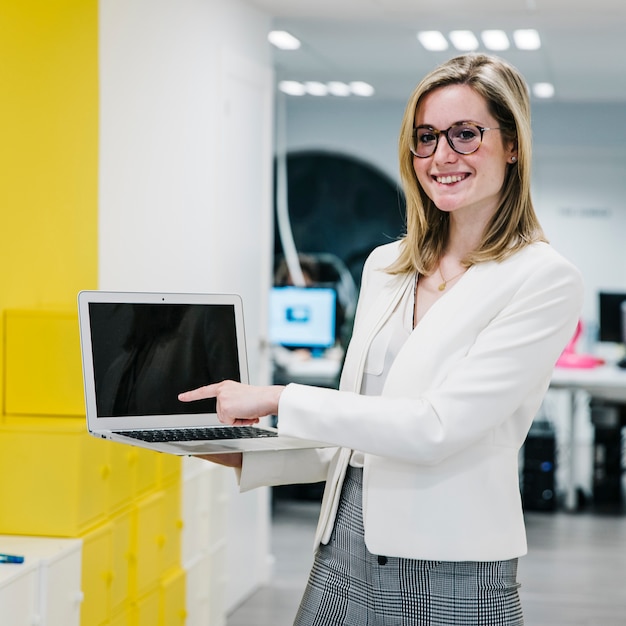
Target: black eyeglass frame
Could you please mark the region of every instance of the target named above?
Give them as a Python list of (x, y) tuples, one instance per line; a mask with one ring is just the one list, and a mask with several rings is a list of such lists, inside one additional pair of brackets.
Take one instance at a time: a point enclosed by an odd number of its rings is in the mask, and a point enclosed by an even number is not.
[[(473, 122), (464, 121), (460, 121), (453, 124), (447, 129), (443, 130), (439, 130), (427, 125), (420, 125), (413, 128), (412, 135), (412, 141), (413, 145), (417, 146), (417, 134), (418, 130), (423, 129), (429, 130), (436, 138), (434, 146), (431, 153), (427, 155), (418, 155), (411, 145), (410, 150), (413, 155), (418, 158), (429, 158), (434, 154), (438, 146), (440, 136), (444, 134), (451, 149), (458, 154), (465, 155), (473, 154), (479, 149), (482, 144), (485, 131), (494, 130), (503, 130), (499, 127), (483, 127)], [(480, 140), (477, 147), (469, 151), (462, 151), (457, 149), (453, 144), (448, 133), (454, 128), (460, 126), (469, 126), (478, 130), (480, 134)]]

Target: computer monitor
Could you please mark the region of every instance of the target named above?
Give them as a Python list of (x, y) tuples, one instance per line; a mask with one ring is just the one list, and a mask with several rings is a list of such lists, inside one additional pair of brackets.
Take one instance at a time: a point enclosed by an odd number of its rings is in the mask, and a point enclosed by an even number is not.
[(626, 343), (626, 332), (624, 316), (624, 308), (621, 304), (626, 302), (626, 292), (599, 292), (599, 331), (598, 338), (600, 342)]
[(270, 293), (269, 336), (271, 344), (294, 348), (325, 349), (335, 344), (336, 309), (336, 291), (331, 288), (303, 287), (285, 286), (287, 287), (273, 287)]

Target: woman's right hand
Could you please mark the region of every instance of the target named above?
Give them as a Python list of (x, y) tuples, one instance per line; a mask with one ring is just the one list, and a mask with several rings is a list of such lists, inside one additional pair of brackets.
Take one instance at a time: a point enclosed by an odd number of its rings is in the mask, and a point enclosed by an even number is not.
[(276, 385), (270, 386), (256, 386), (244, 384), (230, 380), (226, 380), (221, 382), (212, 384), (179, 394), (178, 399), (183, 402), (190, 402), (208, 398), (216, 398), (216, 407), (218, 419), (223, 423), (229, 425), (252, 425), (258, 423), (260, 419), (265, 416), (277, 414), (279, 398), (284, 387)]

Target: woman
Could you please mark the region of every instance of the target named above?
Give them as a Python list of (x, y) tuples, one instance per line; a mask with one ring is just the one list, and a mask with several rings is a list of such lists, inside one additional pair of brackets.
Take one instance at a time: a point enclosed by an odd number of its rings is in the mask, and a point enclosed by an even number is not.
[(354, 329), (338, 391), (297, 385), (252, 388), (226, 381), (181, 395), (185, 401), (216, 395), (221, 421), (233, 424), (252, 423), (265, 414), (277, 414), (280, 433), (332, 443), (339, 447), (323, 450), (235, 455), (220, 461), (239, 467), (242, 490), (261, 485), (326, 480), (313, 569), (295, 623), (299, 625), (519, 625), (523, 623), (516, 582), (517, 559), (527, 551), (518, 481), (518, 453), (549, 384), (553, 365), (573, 332), (583, 303), (580, 273), (546, 244), (530, 198), (531, 129), (528, 90), (518, 71), (498, 58), (475, 54), (457, 57), (437, 68), (418, 85), (407, 104), (399, 140), (401, 174), (407, 201), (407, 233), (401, 240), (375, 249), (365, 264)]

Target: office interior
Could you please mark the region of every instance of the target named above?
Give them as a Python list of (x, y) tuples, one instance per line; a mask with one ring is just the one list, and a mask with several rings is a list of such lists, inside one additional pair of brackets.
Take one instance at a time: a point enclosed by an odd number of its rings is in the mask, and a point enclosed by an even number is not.
[[(24, 564), (0, 564), (0, 612), (15, 624), (82, 625), (224, 625), (233, 611), (272, 579), (272, 494), (267, 489), (239, 495), (232, 472), (194, 459), (170, 457), (95, 440), (86, 434), (75, 298), (81, 289), (239, 293), (244, 301), (251, 382), (269, 383), (273, 376), (272, 353), (267, 337), (269, 297), (274, 275), (274, 165), (278, 106), (284, 106), (284, 144), (288, 154), (336, 154), (368, 165), (389, 181), (397, 181), (395, 146), (404, 100), (289, 100), (276, 93), (274, 66), (266, 35), (273, 25), (272, 14), (245, 0), (100, 0), (0, 0), (2, 165), (0, 169), (2, 202), (0, 305), (2, 311), (0, 415), (0, 552), (25, 555)], [(622, 357), (621, 346), (596, 343), (599, 291), (626, 292), (626, 259), (623, 254), (626, 147), (623, 102), (555, 103), (534, 102), (534, 197), (539, 216), (553, 245), (582, 270), (587, 290), (579, 351), (601, 355), (610, 367)], [(566, 461), (555, 468), (559, 508), (571, 515), (592, 496), (594, 429), (586, 383), (569, 378), (550, 394), (541, 416), (553, 421)], [(615, 397), (597, 413), (600, 421), (614, 419)], [(624, 391), (619, 380), (612, 391)]]

